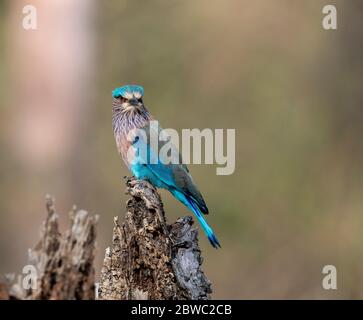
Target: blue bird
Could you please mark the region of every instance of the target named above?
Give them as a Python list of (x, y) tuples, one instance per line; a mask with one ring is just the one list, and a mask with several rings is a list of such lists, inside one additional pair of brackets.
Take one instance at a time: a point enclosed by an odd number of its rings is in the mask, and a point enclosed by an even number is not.
[[(148, 181), (158, 188), (163, 188), (171, 192), (173, 196), (181, 202), (194, 213), (207, 237), (214, 248), (220, 247), (219, 242), (214, 232), (205, 219), (203, 214), (208, 214), (208, 209), (202, 196), (195, 184), (187, 167), (181, 160), (179, 163), (167, 163), (160, 158), (160, 148), (168, 142), (158, 140), (157, 151), (150, 141), (150, 135), (157, 129), (156, 135), (160, 133), (160, 127), (156, 129), (151, 125), (152, 117), (143, 102), (144, 90), (141, 86), (133, 85), (127, 85), (116, 89), (112, 92), (113, 100), (113, 110), (112, 119), (114, 135), (116, 142), (117, 148), (125, 163), (132, 173), (138, 179), (143, 179)], [(130, 138), (130, 133), (136, 130), (145, 133)], [(144, 148), (146, 153), (139, 152)], [(180, 160), (182, 159), (177, 151)]]

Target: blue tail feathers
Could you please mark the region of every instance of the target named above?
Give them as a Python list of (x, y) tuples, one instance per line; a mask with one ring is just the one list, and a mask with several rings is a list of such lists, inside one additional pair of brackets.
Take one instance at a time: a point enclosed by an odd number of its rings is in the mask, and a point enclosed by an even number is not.
[(195, 214), (195, 215), (200, 223), (212, 246), (215, 248), (221, 247), (221, 246), (214, 232), (198, 209), (194, 207), (196, 206), (195, 205), (191, 203), (192, 208), (193, 206), (193, 211)]
[(182, 193), (176, 190), (173, 190), (173, 195), (184, 204), (191, 210), (192, 210), (199, 222), (202, 227), (202, 228), (211, 244), (214, 248), (220, 248), (221, 246), (214, 232), (210, 226), (208, 224), (203, 215), (200, 211), (198, 207), (193, 201), (193, 200), (187, 197)]
[(210, 235), (208, 235), (208, 239), (213, 247), (217, 249), (218, 247), (221, 248), (221, 246), (219, 242), (213, 231), (212, 231), (213, 233)]

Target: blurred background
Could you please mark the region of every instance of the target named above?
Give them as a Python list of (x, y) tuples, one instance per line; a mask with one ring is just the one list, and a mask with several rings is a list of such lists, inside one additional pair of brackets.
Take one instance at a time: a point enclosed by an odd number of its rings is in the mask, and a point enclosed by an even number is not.
[[(328, 0), (220, 1), (213, 0), (97, 1), (86, 0), (28, 1), (19, 0), (0, 2), (0, 247), (0, 273), (20, 272), (27, 259), (27, 249), (37, 242), (41, 224), (45, 217), (44, 198), (47, 193), (54, 195), (64, 231), (68, 223), (68, 213), (73, 204), (99, 215), (97, 271), (100, 271), (105, 247), (110, 246), (114, 215), (124, 216), (126, 198), (122, 177), (128, 173), (117, 153), (111, 126), (111, 90), (132, 82), (145, 87), (145, 103), (164, 128), (236, 128), (236, 170), (232, 176), (216, 176), (214, 165), (192, 165), (190, 169), (210, 209), (208, 220), (216, 231), (222, 245), (222, 250), (214, 250), (203, 235), (200, 240), (204, 258), (204, 270), (213, 284), (214, 298), (236, 299), (269, 298), (363, 298), (363, 121), (363, 93), (362, 89), (363, 55), (363, 2), (359, 0), (339, 1)], [(167, 193), (161, 191), (169, 222), (190, 213)], [(335, 4), (338, 12), (338, 31), (322, 29), (322, 7), (327, 4)], [(337, 267), (338, 290), (325, 291), (322, 287), (322, 267), (328, 263)], [(26, 30), (22, 27), (23, 7), (32, 3), (37, 9), (37, 30)]]

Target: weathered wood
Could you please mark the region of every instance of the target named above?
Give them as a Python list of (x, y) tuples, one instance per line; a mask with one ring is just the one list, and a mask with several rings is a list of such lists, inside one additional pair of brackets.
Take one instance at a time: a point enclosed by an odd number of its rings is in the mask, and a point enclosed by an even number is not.
[(191, 217), (186, 217), (179, 219), (172, 225), (168, 225), (165, 220), (165, 215), (161, 199), (157, 191), (149, 182), (128, 178), (126, 182), (127, 188), (126, 193), (131, 196), (127, 203), (127, 210), (124, 223), (120, 224), (116, 217), (114, 223), (112, 247), (106, 249), (99, 290), (99, 299), (210, 299), (211, 285), (201, 269), (202, 260), (197, 239), (197, 230), (192, 227), (193, 221)]
[[(193, 226), (193, 217), (179, 218), (172, 226), (166, 223), (163, 205), (159, 194), (149, 182), (128, 178), (126, 182), (127, 188), (126, 192), (131, 196), (127, 203), (125, 221), (120, 225), (118, 218), (114, 219), (113, 239), (111, 249), (107, 247), (98, 291), (99, 299), (210, 299), (211, 285), (201, 269), (202, 260), (197, 238), (198, 232)], [(86, 211), (73, 209), (70, 214), (71, 222), (70, 227), (63, 236), (59, 231), (58, 220), (53, 198), (46, 197), (47, 217), (42, 227), (40, 240), (34, 249), (30, 251), (28, 264), (34, 266), (36, 271), (35, 286), (31, 289), (24, 289), (24, 278), (12, 274), (0, 282), (0, 299), (95, 299), (95, 276), (94, 265), (97, 216), (92, 217)]]
[(95, 277), (94, 264), (96, 233), (95, 227), (99, 216), (91, 216), (86, 211), (73, 209), (70, 214), (71, 223), (69, 228), (63, 236), (60, 234), (58, 224), (58, 215), (55, 210), (53, 198), (47, 196), (46, 200), (47, 216), (42, 228), (40, 240), (34, 249), (29, 251), (29, 265), (33, 265), (36, 269), (36, 285), (34, 289), (23, 290), (21, 283), (16, 283), (12, 288), (14, 292), (17, 292), (17, 297), (23, 299), (47, 299), (62, 300), (85, 299), (95, 299)]

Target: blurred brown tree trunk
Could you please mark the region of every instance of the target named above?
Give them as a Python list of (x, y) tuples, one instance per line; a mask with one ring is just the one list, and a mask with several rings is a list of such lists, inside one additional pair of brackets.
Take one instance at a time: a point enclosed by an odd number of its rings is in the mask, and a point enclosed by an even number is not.
[[(4, 125), (1, 129), (3, 138), (7, 149), (6, 158), (12, 171), (11, 179), (3, 182), (4, 197), (12, 198), (15, 193), (26, 208), (28, 215), (35, 218), (25, 223), (31, 228), (25, 226), (16, 201), (7, 201), (6, 220), (2, 223), (16, 226), (20, 230), (4, 231), (3, 238), (11, 238), (22, 229), (23, 237), (14, 239), (14, 246), (23, 251), (29, 241), (35, 241), (33, 231), (40, 220), (39, 203), (33, 200), (45, 192), (43, 185), (52, 185), (51, 192), (56, 194), (61, 203), (67, 205), (77, 199), (78, 203), (82, 203), (78, 184), (79, 176), (85, 171), (86, 164), (79, 159), (84, 144), (85, 128), (92, 116), (92, 90), (94, 66), (94, 29), (92, 25), (95, 1), (91, 0), (30, 0), (7, 1), (9, 13), (6, 28), (7, 67), (6, 98), (3, 102), (7, 104)], [(22, 10), (27, 4), (36, 8), (37, 30), (27, 30), (23, 28), (23, 20), (26, 15)], [(17, 255), (10, 265), (2, 266), (8, 269), (20, 264), (22, 256)], [(74, 172), (80, 172), (76, 178)]]
[(92, 71), (92, 58), (93, 54), (91, 21), (93, 1), (54, 0), (56, 1), (35, 0), (30, 3), (36, 10), (37, 30), (26, 30), (23, 26), (23, 20), (26, 15), (22, 10), (30, 1), (19, 0), (10, 2), (11, 18), (9, 28), (9, 51), (12, 100), (10, 102), (17, 111), (17, 116), (12, 119), (13, 123), (10, 137), (15, 140), (13, 144), (24, 161), (23, 164), (31, 170), (47, 167), (51, 164), (56, 165), (63, 162), (72, 149), (77, 143), (82, 122), (87, 121), (88, 116), (87, 110), (88, 104), (87, 96), (91, 95), (90, 82)]

